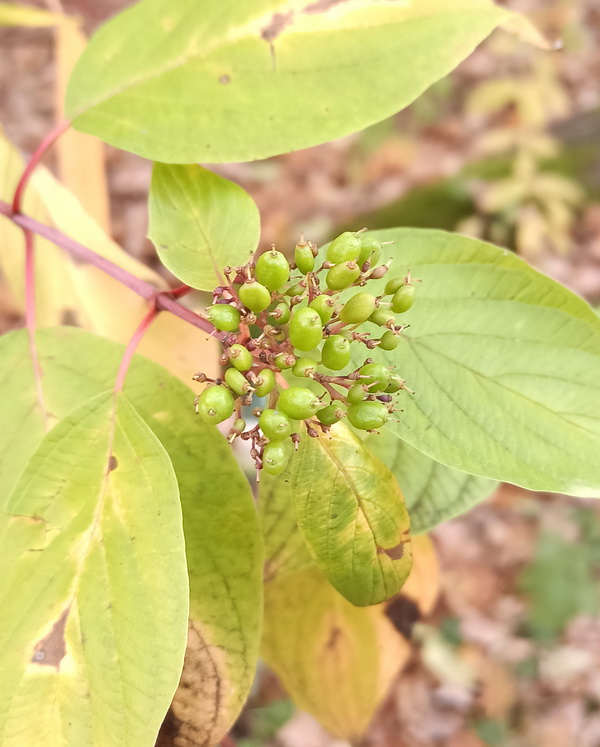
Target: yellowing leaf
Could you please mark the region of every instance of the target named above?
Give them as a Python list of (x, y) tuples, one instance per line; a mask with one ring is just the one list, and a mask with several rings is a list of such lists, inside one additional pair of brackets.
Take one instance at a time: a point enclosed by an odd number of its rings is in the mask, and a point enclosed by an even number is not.
[(188, 588), (180, 503), (175, 475), (165, 450), (124, 396), (109, 392), (84, 403), (48, 433), (33, 456), (8, 503), (0, 540), (0, 556), (3, 575), (0, 587), (2, 674), (0, 681), (0, 741), (7, 747), (41, 744), (152, 746), (179, 679), (185, 647), (188, 609)]
[(402, 589), (402, 595), (408, 597), (414, 601), (423, 615), (429, 615), (433, 610), (439, 596), (441, 585), (441, 574), (437, 554), (433, 543), (428, 535), (420, 535), (412, 538), (413, 562), (411, 572)]
[(357, 608), (335, 591), (318, 569), (312, 567), (295, 571), (267, 584), (265, 590), (265, 616), (262, 652), (266, 662), (277, 674), (297, 705), (310, 713), (336, 736), (355, 739), (363, 733), (392, 681), (407, 659), (408, 645), (392, 626), (382, 607)]
[(291, 473), (293, 502), (299, 528), (316, 562), (335, 588), (351, 602), (361, 606), (382, 602), (397, 593), (411, 570), (411, 555), (408, 516), (400, 489), (393, 475), (362, 443), (346, 426), (337, 424), (328, 435), (304, 439), (292, 462)]

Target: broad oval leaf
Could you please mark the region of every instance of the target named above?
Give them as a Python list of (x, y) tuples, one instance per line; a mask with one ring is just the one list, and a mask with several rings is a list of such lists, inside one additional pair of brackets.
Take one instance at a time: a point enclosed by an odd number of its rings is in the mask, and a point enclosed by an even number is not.
[(417, 98), (427, 87), (451, 71), (497, 26), (512, 16), (489, 0), (423, 0), (413, 3), (366, 0), (347, 2), (322, 2), (307, 0), (247, 0), (240, 2), (217, 0), (146, 0), (117, 16), (96, 34), (75, 69), (67, 92), (66, 111), (76, 128), (98, 136), (112, 144), (155, 160), (172, 163), (215, 162), (251, 160), (311, 146), (351, 133), (390, 116)]
[(334, 587), (353, 604), (360, 606), (376, 604), (389, 598), (398, 592), (410, 572), (411, 554), (409, 519), (400, 489), (393, 475), (362, 443), (346, 426), (337, 423), (328, 434), (313, 438), (305, 437), (291, 465), (292, 497), (298, 525), (314, 559)]
[(181, 281), (195, 288), (208, 291), (225, 282), (222, 272), (223, 267), (245, 264), (256, 249), (260, 234), (260, 220), (258, 210), (252, 198), (238, 185), (200, 166), (194, 165), (172, 165), (156, 163), (153, 170), (149, 201), (149, 236), (155, 245), (162, 262)]
[[(213, 427), (202, 424), (193, 413), (193, 392), (161, 367), (141, 357), (134, 356), (126, 381), (125, 393), (169, 453), (179, 482), (190, 586), (190, 642), (182, 684), (172, 708), (184, 731), (199, 745), (213, 745), (227, 732), (240, 710), (252, 684), (258, 652), (262, 614), (262, 543), (251, 491), (224, 438)], [(113, 385), (124, 346), (74, 328), (42, 329), (36, 334), (45, 404), (51, 415), (49, 427), (85, 401)], [(26, 333), (22, 330), (0, 337), (0, 359), (6, 372), (0, 392), (0, 408), (4, 414), (0, 438), (0, 510), (5, 506), (8, 495), (45, 433), (45, 421), (38, 406)]]
[(124, 396), (108, 392), (82, 404), (48, 433), (32, 457), (8, 503), (0, 542), (3, 577), (0, 585), (2, 673), (0, 680), (0, 741), (7, 747), (51, 742), (77, 746), (112, 744), (151, 747), (178, 683), (184, 658), (188, 612), (188, 590), (181, 511), (176, 478), (166, 451)]
[(417, 394), (402, 393), (398, 423), (390, 422), (387, 428), (433, 459), (460, 470), (538, 490), (559, 492), (586, 497), (600, 497), (600, 338), (600, 320), (584, 301), (556, 282), (540, 274), (510, 252), (471, 238), (437, 231), (412, 229), (393, 229), (375, 232), (380, 240), (395, 241), (393, 275), (404, 275), (409, 269), (418, 280), (414, 307), (400, 318), (411, 327), (403, 332), (398, 349), (387, 353), (373, 351), (373, 356), (388, 361)]
[(464, 513), (489, 497), (498, 485), (497, 481), (459, 471), (435, 461), (387, 430), (383, 430), (380, 434), (371, 435), (366, 442), (368, 447), (394, 474), (402, 490), (411, 521), (411, 532), (413, 536), (426, 532), (443, 522)]
[(411, 648), (388, 620), (383, 606), (359, 608), (351, 604), (334, 589), (315, 566), (290, 573), (267, 584), (265, 590), (265, 621), (262, 648), (262, 655), (267, 663), (277, 674), (297, 705), (310, 713), (333, 734), (348, 739), (359, 737), (365, 730), (393, 680), (409, 658)]

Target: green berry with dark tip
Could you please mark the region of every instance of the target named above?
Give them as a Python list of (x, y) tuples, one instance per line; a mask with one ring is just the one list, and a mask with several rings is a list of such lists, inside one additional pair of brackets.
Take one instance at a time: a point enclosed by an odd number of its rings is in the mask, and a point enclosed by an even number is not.
[(346, 410), (342, 403), (337, 401), (317, 412), (317, 417), (322, 424), (327, 425), (333, 425), (344, 417), (346, 413)]
[(230, 362), (238, 371), (247, 371), (253, 366), (253, 357), (249, 350), (240, 344), (236, 343), (228, 349), (228, 354)]
[(265, 368), (259, 372), (256, 383), (255, 394), (259, 397), (263, 397), (269, 394), (275, 387), (276, 380), (275, 379), (275, 373), (270, 369)]
[(366, 233), (362, 233), (360, 237), (361, 246), (360, 250), (360, 254), (357, 261), (361, 267), (368, 260), (372, 268), (379, 260), (381, 255), (382, 246), (380, 241)]
[(371, 393), (385, 390), (389, 385), (392, 373), (389, 368), (382, 364), (376, 363), (371, 363), (363, 366), (359, 371), (361, 383), (365, 385)]
[(287, 370), (291, 368), (295, 365), (297, 358), (292, 354), (280, 353), (275, 356), (275, 365), (281, 370)]
[(317, 367), (317, 361), (306, 357), (299, 357), (291, 370), (295, 376), (303, 378), (311, 378), (315, 372)]
[(277, 326), (285, 324), (290, 320), (290, 309), (287, 303), (282, 301), (277, 303), (273, 309), (269, 311), (267, 316), (270, 324)]
[(362, 384), (358, 383), (351, 386), (348, 391), (346, 397), (349, 403), (355, 403), (360, 402), (365, 399), (369, 395), (369, 390)]
[(305, 294), (306, 290), (305, 286), (302, 285), (302, 281), (294, 284), (289, 287), (286, 291), (286, 295), (290, 297), (301, 296)]
[(335, 238), (329, 245), (327, 249), (326, 256), (327, 261), (337, 264), (349, 261), (357, 260), (361, 251), (361, 242), (360, 235), (356, 233), (347, 231)]
[(392, 299), (391, 306), (392, 310), (396, 313), (402, 313), (408, 311), (413, 306), (415, 291), (413, 284), (405, 284), (396, 291)]
[(291, 386), (280, 393), (277, 404), (277, 408), (294, 420), (304, 420), (313, 417), (319, 410), (323, 408), (323, 404), (315, 394), (310, 390), (304, 387), (296, 386)]
[(391, 394), (395, 393), (402, 389), (405, 383), (406, 382), (397, 375), (391, 375), (390, 382), (388, 386), (384, 391)]
[(237, 330), (239, 326), (240, 318), (240, 313), (238, 309), (228, 304), (216, 304), (208, 308), (208, 316), (209, 320), (217, 330), (231, 332)]
[(293, 451), (292, 441), (285, 439), (271, 441), (266, 444), (263, 451), (262, 460), (262, 465), (265, 472), (274, 475), (279, 475), (286, 469)]
[(383, 350), (390, 351), (395, 349), (398, 347), (400, 340), (400, 336), (389, 330), (384, 333), (380, 339), (379, 344), (379, 348)]
[(342, 290), (352, 285), (358, 278), (360, 274), (360, 269), (358, 264), (354, 261), (350, 261), (336, 265), (327, 271), (326, 282), (329, 289), (336, 290)]
[(348, 324), (361, 324), (368, 320), (376, 308), (376, 298), (372, 294), (365, 292), (358, 292), (348, 300), (340, 312), (340, 320)]
[(289, 325), (289, 339), (293, 346), (299, 350), (306, 351), (313, 350), (320, 342), (322, 338), (322, 324), (320, 316), (314, 309), (308, 308), (303, 308), (293, 311)]
[(242, 285), (239, 290), (239, 298), (243, 305), (251, 311), (259, 313), (265, 310), (271, 304), (271, 294), (266, 286), (255, 280), (250, 280)]
[(385, 424), (389, 418), (389, 413), (387, 407), (382, 403), (375, 401), (364, 400), (365, 401), (349, 405), (347, 413), (348, 419), (351, 425), (360, 430), (373, 430), (379, 428)]
[(367, 320), (379, 326), (390, 326), (394, 324), (396, 320), (396, 318), (394, 314), (383, 308), (376, 308)]
[(333, 335), (327, 338), (323, 346), (322, 353), (322, 362), (328, 368), (335, 371), (340, 370), (346, 367), (350, 360), (350, 342), (343, 335)]
[(235, 402), (232, 393), (227, 387), (220, 385), (216, 385), (205, 388), (198, 398), (198, 413), (205, 423), (215, 425), (225, 420), (231, 416), (233, 412)]
[(225, 372), (224, 377), (226, 383), (235, 394), (242, 396), (249, 393), (252, 387), (242, 372), (233, 367), (229, 367)]
[(282, 287), (287, 281), (289, 277), (289, 264), (285, 256), (273, 247), (271, 250), (260, 255), (257, 259), (254, 274), (257, 281), (265, 286), (270, 291), (275, 291)]
[(270, 439), (277, 440), (290, 436), (294, 429), (293, 424), (289, 417), (282, 412), (276, 409), (264, 409), (259, 418), (259, 426), (265, 436)]
[(328, 294), (321, 294), (312, 300), (309, 305), (309, 308), (314, 309), (319, 315), (323, 325), (327, 324), (331, 319), (335, 312), (336, 308), (336, 303)]
[(310, 243), (300, 241), (295, 247), (294, 252), (294, 261), (299, 272), (305, 275), (314, 269), (315, 259)]

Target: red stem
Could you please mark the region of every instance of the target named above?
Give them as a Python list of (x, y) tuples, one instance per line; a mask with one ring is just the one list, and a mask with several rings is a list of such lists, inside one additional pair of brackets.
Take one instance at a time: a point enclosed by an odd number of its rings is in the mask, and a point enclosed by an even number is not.
[(121, 361), (115, 382), (114, 388), (115, 394), (122, 391), (126, 375), (128, 371), (131, 361), (136, 349), (147, 330), (159, 313), (159, 311), (155, 306), (149, 310), (140, 323), (129, 341), (126, 348)]
[(45, 137), (30, 158), (23, 172), (15, 189), (12, 205), (12, 209), (13, 213), (20, 213), (23, 192), (30, 178), (32, 173), (47, 150), (70, 126), (70, 121), (64, 120), (56, 125)]

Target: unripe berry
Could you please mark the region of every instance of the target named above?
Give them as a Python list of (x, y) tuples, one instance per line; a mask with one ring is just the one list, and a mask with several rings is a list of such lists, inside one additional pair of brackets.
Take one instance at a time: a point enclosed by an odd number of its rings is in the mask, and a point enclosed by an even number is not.
[(326, 257), (327, 261), (337, 264), (344, 262), (356, 260), (359, 256), (361, 249), (361, 240), (359, 234), (352, 232), (344, 232), (332, 241), (327, 248)]
[(270, 323), (277, 326), (285, 324), (290, 320), (290, 308), (286, 302), (283, 301), (278, 303), (272, 311), (268, 312), (268, 319)]
[(262, 462), (263, 468), (268, 474), (279, 475), (284, 471), (292, 454), (293, 448), (290, 440), (276, 440), (270, 442), (265, 445), (262, 457)]
[(240, 313), (238, 309), (228, 304), (215, 304), (208, 309), (208, 316), (209, 320), (217, 330), (231, 332), (237, 330), (240, 322)]
[(324, 342), (322, 353), (322, 361), (325, 366), (332, 370), (340, 370), (346, 367), (350, 360), (350, 343), (346, 338), (341, 335), (333, 335)]
[(376, 307), (376, 300), (373, 295), (365, 292), (359, 292), (349, 299), (340, 312), (340, 320), (349, 324), (361, 324), (369, 319)]
[(289, 325), (289, 338), (293, 346), (298, 349), (304, 351), (308, 351), (312, 350), (318, 345), (322, 338), (322, 324), (320, 316), (314, 309), (308, 308), (303, 308), (293, 312)]
[(355, 261), (349, 261), (332, 267), (327, 273), (326, 282), (329, 289), (336, 290), (341, 290), (350, 286), (356, 281), (360, 274), (360, 269), (358, 265)]
[(276, 291), (289, 279), (289, 265), (285, 256), (273, 247), (271, 250), (260, 255), (257, 259), (254, 274), (257, 281), (265, 286), (270, 291)]
[(399, 335), (394, 334), (394, 331), (388, 330), (381, 336), (380, 341), (379, 348), (383, 350), (390, 351), (395, 349), (399, 346), (400, 339)]
[(297, 358), (297, 360), (292, 369), (292, 373), (297, 377), (310, 378), (315, 373), (317, 366), (317, 361), (304, 357)]
[(270, 369), (264, 369), (259, 372), (255, 390), (256, 396), (263, 397), (270, 393), (275, 388), (275, 373)]
[(260, 416), (259, 421), (259, 426), (266, 437), (270, 439), (277, 440), (290, 436), (294, 429), (292, 421), (281, 411), (274, 409), (265, 409)]
[(348, 402), (352, 404), (355, 403), (360, 402), (366, 398), (369, 392), (363, 384), (357, 383), (350, 387), (346, 396)]
[(278, 409), (282, 411), (291, 418), (295, 420), (304, 420), (310, 418), (316, 414), (318, 410), (322, 409), (323, 405), (316, 395), (311, 390), (298, 386), (291, 386), (280, 393), (279, 399), (277, 405)]
[(305, 293), (306, 289), (304, 285), (303, 286), (301, 281), (289, 287), (286, 291), (286, 295), (290, 297), (299, 296), (303, 295)]
[(369, 318), (368, 321), (369, 321), (379, 326), (388, 326), (393, 325), (396, 320), (394, 314), (382, 308), (376, 308)]
[(334, 300), (328, 294), (322, 294), (313, 299), (313, 301), (309, 304), (309, 308), (314, 309), (319, 315), (323, 325), (327, 324), (331, 319), (334, 313), (336, 305)]
[(342, 403), (336, 401), (330, 405), (324, 408), (317, 413), (317, 417), (322, 424), (326, 425), (333, 425), (344, 417), (346, 413), (346, 411)]
[(240, 344), (236, 343), (228, 349), (228, 354), (231, 364), (239, 371), (247, 371), (253, 366), (253, 357), (249, 350)]
[(389, 413), (387, 407), (378, 401), (367, 401), (351, 404), (348, 408), (348, 420), (355, 428), (363, 430), (373, 430), (382, 426), (386, 423), (389, 418)]
[(224, 386), (210, 386), (201, 393), (198, 400), (198, 413), (204, 422), (215, 425), (227, 419), (232, 415), (234, 407), (234, 398), (230, 390)]
[(360, 235), (361, 248), (357, 263), (361, 266), (367, 261), (369, 261), (371, 266), (375, 265), (379, 260), (381, 253), (382, 246), (379, 240), (364, 233)]
[(245, 377), (243, 373), (235, 368), (231, 367), (225, 371), (224, 379), (226, 383), (235, 394), (242, 396), (251, 391), (251, 385)]
[(394, 295), (398, 289), (405, 285), (405, 278), (401, 277), (396, 277), (390, 279), (385, 286), (384, 295)]
[(250, 280), (242, 285), (239, 290), (239, 297), (243, 305), (251, 311), (258, 313), (265, 310), (271, 304), (271, 294), (265, 286), (255, 280)]
[(415, 294), (414, 286), (410, 284), (405, 284), (396, 291), (392, 299), (392, 310), (396, 313), (400, 313), (408, 311), (413, 306), (414, 300), (414, 292)]
[(379, 391), (384, 391), (389, 385), (391, 377), (391, 370), (382, 364), (376, 363), (370, 363), (362, 367), (359, 372), (361, 377), (361, 381), (368, 389), (371, 393)]
[(388, 386), (384, 391), (391, 394), (395, 393), (404, 387), (405, 381), (397, 375), (391, 375), (390, 382)]
[(281, 370), (286, 370), (291, 368), (295, 365), (296, 361), (296, 357), (291, 354), (279, 353), (275, 358), (275, 363), (277, 367)]
[(297, 268), (301, 273), (305, 275), (314, 269), (315, 259), (311, 247), (307, 242), (301, 241), (296, 246), (294, 252), (294, 260)]

